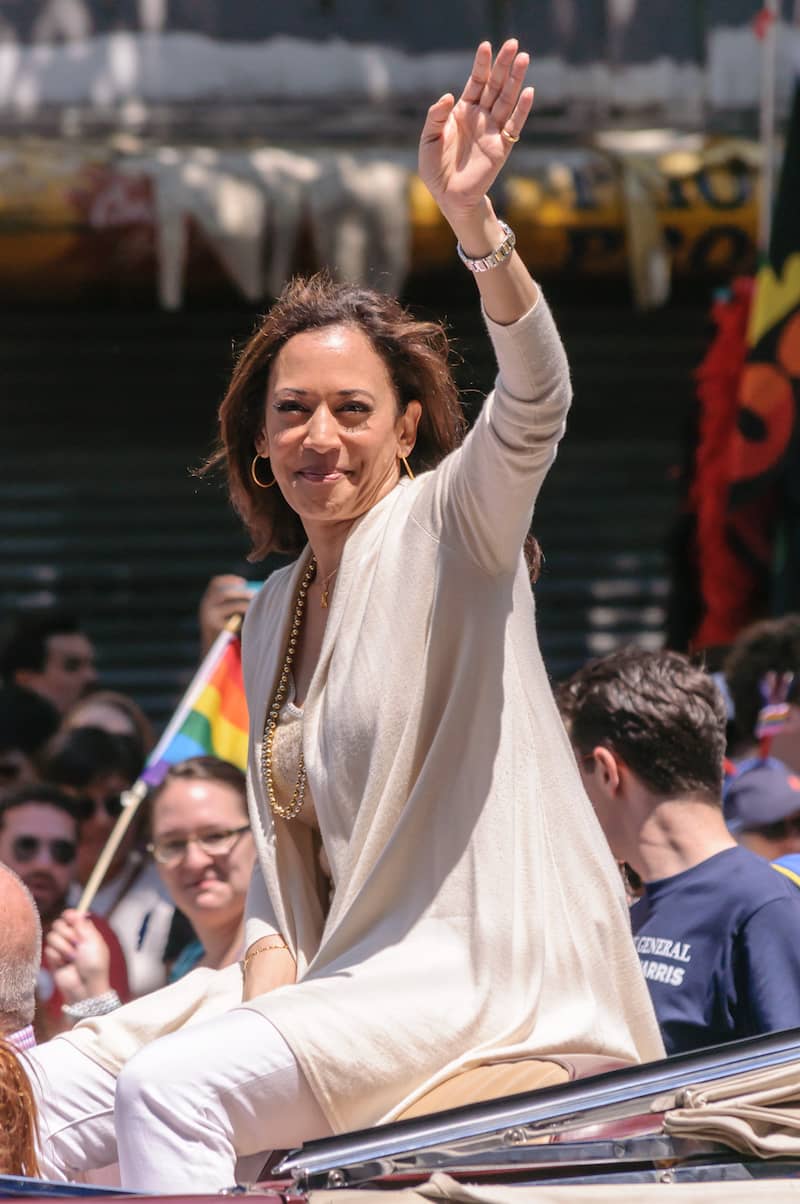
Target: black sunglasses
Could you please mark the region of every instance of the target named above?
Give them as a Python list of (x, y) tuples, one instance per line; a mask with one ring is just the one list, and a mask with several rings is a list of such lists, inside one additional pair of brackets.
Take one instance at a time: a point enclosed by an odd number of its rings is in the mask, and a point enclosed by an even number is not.
[(99, 810), (103, 809), (111, 819), (117, 819), (123, 808), (121, 795), (117, 793), (108, 795), (99, 801), (85, 795), (80, 798), (81, 819), (88, 819)]
[(77, 843), (64, 839), (57, 839), (46, 841), (34, 836), (18, 836), (12, 843), (12, 851), (15, 860), (20, 863), (29, 863), (35, 859), (43, 846), (48, 848), (50, 857), (54, 863), (63, 866), (69, 865), (75, 860), (77, 853)]
[(116, 819), (121, 813), (123, 809), (122, 796), (118, 793), (106, 796), (102, 801), (102, 805), (105, 809), (110, 818)]

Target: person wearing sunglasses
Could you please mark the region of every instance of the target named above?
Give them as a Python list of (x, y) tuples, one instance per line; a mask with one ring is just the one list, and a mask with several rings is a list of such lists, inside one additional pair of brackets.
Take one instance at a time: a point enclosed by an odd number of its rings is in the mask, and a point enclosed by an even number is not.
[[(15, 872), (31, 892), (40, 914), (46, 948), (39, 980), (34, 1028), (40, 1040), (69, 1028), (86, 1008), (88, 1001), (108, 996), (113, 991), (121, 1002), (130, 998), (124, 954), (110, 926), (99, 916), (80, 917), (66, 908), (69, 891), (76, 877), (80, 824), (86, 812), (86, 804), (54, 786), (34, 783), (18, 787), (0, 798), (0, 861)], [(60, 953), (55, 958), (50, 951), (53, 940)]]
[[(144, 749), (139, 739), (131, 733), (123, 734), (88, 725), (71, 728), (65, 724), (49, 747), (42, 767), (47, 779), (91, 803), (81, 827), (75, 881), (69, 895), (69, 903), (75, 906), (121, 812), (123, 792), (135, 782), (144, 760)], [(143, 827), (137, 818), (113, 858), (106, 877), (92, 904), (93, 912), (108, 920), (124, 951), (132, 993), (139, 997), (165, 984), (164, 953), (174, 915), (174, 907), (151, 860), (145, 856)]]
[[(49, 744), (42, 765), (43, 778), (92, 803), (82, 824), (77, 866), (77, 879), (82, 884), (87, 881), (121, 810), (120, 794), (135, 781), (144, 759), (144, 753), (137, 737), (109, 732), (99, 727), (82, 726), (74, 728), (63, 727)], [(133, 832), (117, 853), (110, 867), (105, 886), (107, 890), (123, 870), (135, 839)], [(103, 900), (96, 900), (97, 911), (107, 911)]]
[(79, 699), (95, 688), (98, 680), (95, 659), (95, 649), (76, 616), (59, 608), (43, 607), (20, 611), (14, 618), (0, 651), (0, 674), (5, 684), (15, 684), (35, 692), (48, 700), (62, 715)]
[(236, 766), (212, 756), (197, 756), (172, 766), (150, 800), (151, 842), (147, 845), (164, 883), (178, 909), (190, 920), (197, 938), (184, 948), (171, 967), (170, 978), (173, 982), (198, 965), (218, 970), (239, 960), (243, 953), (245, 903), (256, 854), (248, 817), (244, 774)]

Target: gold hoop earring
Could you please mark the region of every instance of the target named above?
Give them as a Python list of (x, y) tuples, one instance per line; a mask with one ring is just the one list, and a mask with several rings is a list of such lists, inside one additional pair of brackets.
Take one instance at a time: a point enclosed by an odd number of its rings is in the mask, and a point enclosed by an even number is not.
[(258, 479), (256, 469), (259, 459), (268, 459), (268, 457), (263, 457), (256, 453), (252, 461), (250, 470), (252, 479), (256, 486), (262, 489), (268, 489), (275, 485), (276, 481), (274, 475), (271, 482), (265, 484)]
[(415, 479), (415, 475), (410, 467), (407, 459), (403, 456), (398, 456), (405, 469), (405, 471), (408, 477), (413, 480)]

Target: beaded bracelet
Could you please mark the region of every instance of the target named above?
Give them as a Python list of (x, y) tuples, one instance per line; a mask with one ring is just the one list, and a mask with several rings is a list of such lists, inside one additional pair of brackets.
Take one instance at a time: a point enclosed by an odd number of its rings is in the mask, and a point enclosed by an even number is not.
[(264, 952), (279, 950), (289, 948), (285, 943), (276, 944), (260, 946), (247, 954), (242, 963), (243, 972), (246, 972), (248, 965), (255, 957)]
[(75, 1021), (104, 1015), (120, 1007), (121, 1001), (116, 990), (112, 989), (100, 995), (80, 1000), (70, 1004), (63, 1004), (61, 1010), (64, 1015)]

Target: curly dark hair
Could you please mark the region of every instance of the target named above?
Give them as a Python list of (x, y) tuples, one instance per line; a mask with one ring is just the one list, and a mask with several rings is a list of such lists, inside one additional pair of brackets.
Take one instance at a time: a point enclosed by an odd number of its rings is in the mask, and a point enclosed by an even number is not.
[(734, 727), (737, 736), (746, 741), (754, 740), (758, 716), (763, 704), (760, 688), (761, 681), (768, 672), (796, 674), (789, 700), (797, 702), (800, 697), (800, 614), (790, 614), (779, 618), (760, 621), (749, 626), (741, 632), (729, 651), (722, 668), (734, 707)]
[(87, 725), (71, 729), (63, 727), (48, 745), (43, 756), (42, 771), (45, 778), (67, 788), (82, 790), (97, 778), (110, 774), (116, 774), (132, 783), (136, 778), (144, 763), (144, 750), (138, 737), (131, 734), (112, 733), (102, 728)]
[(256, 440), (264, 420), (265, 401), (271, 368), (282, 347), (298, 333), (338, 325), (353, 326), (363, 331), (386, 364), (401, 413), (411, 400), (420, 400), (423, 409), (411, 462), (416, 469), (432, 468), (462, 441), (465, 425), (449, 362), (449, 342), (442, 324), (417, 319), (395, 299), (362, 287), (336, 284), (325, 271), (308, 278), (298, 277), (289, 282), (239, 354), (228, 389), (219, 409), (219, 447), (200, 470), (201, 474), (221, 466), (226, 470), (230, 500), (247, 527), (253, 544), (250, 558), (257, 561), (273, 551), (297, 556), (306, 541), (300, 520), (277, 489), (258, 489), (251, 480), (250, 469), (256, 450)]
[(682, 654), (669, 651), (653, 652), (631, 647), (589, 662), (558, 690), (565, 708), (571, 740), (581, 756), (589, 756), (597, 745), (609, 747), (656, 794), (675, 797), (691, 796), (719, 805), (721, 797), (726, 721), (725, 704), (712, 678)]

